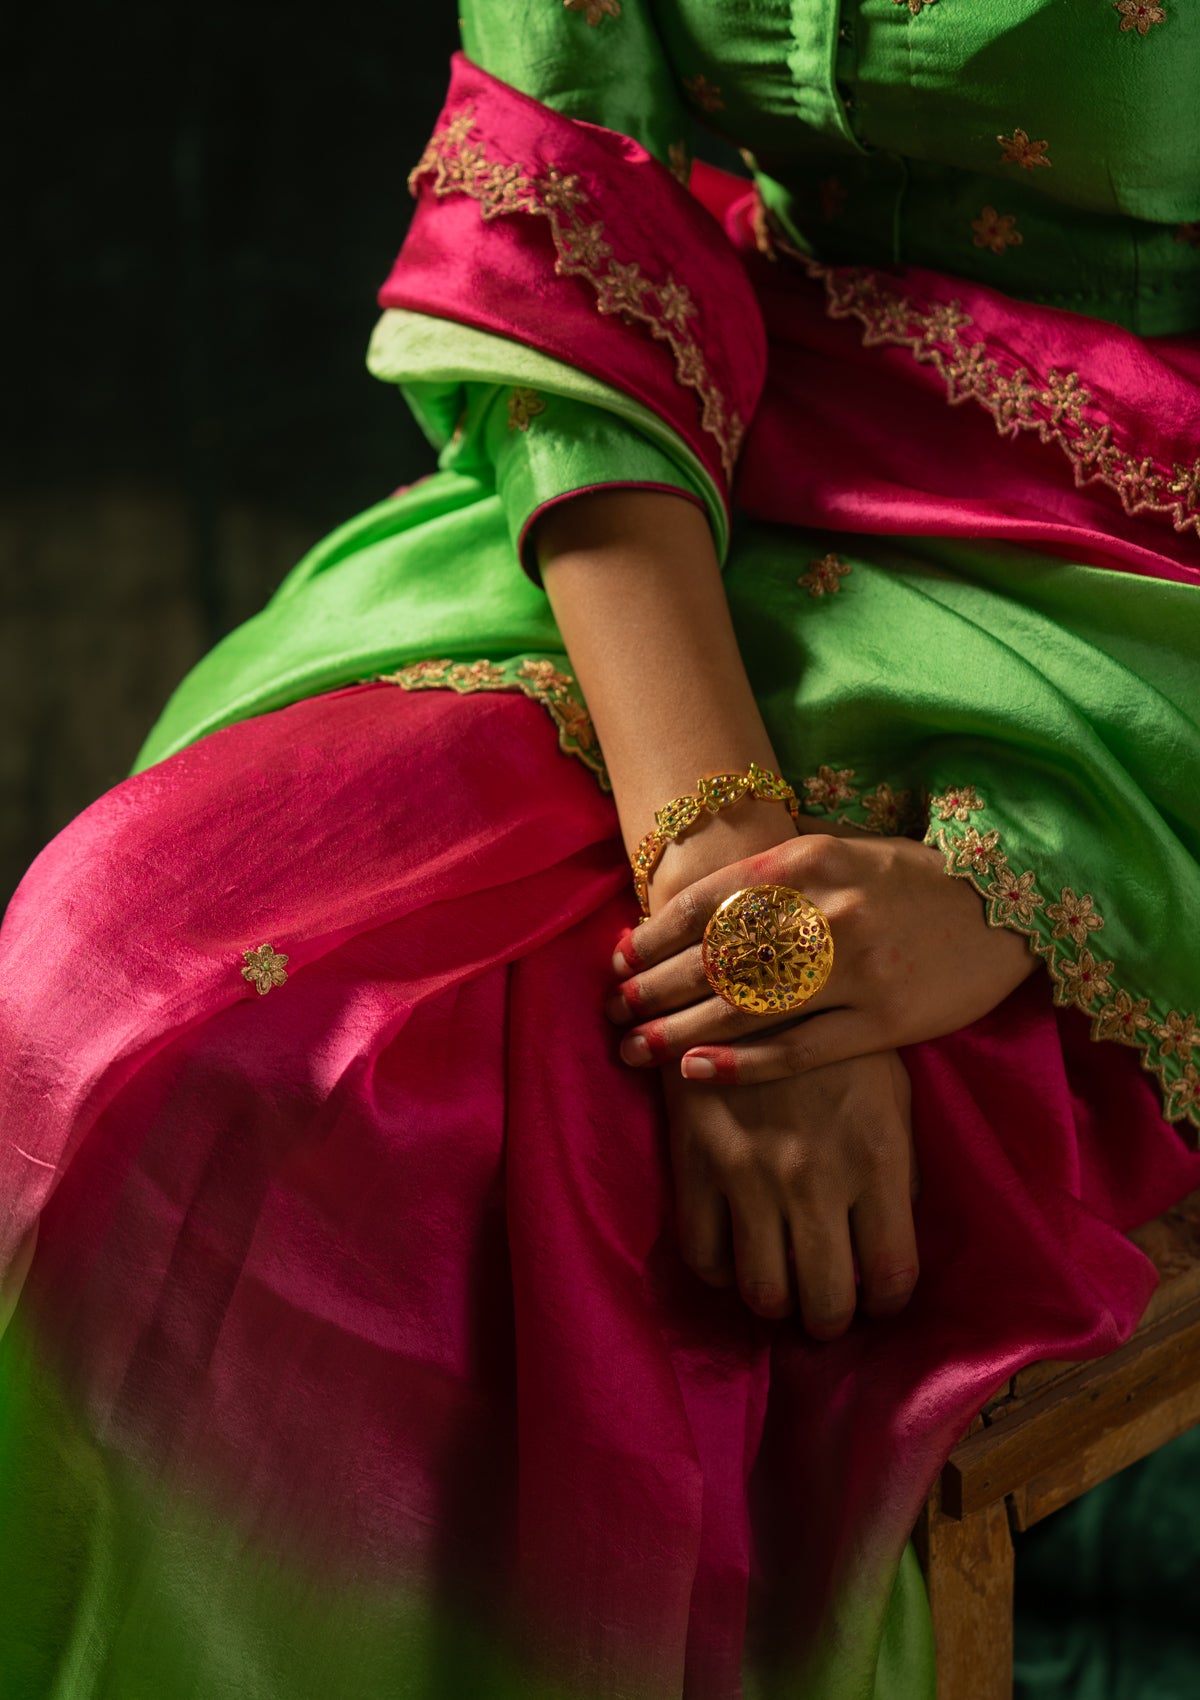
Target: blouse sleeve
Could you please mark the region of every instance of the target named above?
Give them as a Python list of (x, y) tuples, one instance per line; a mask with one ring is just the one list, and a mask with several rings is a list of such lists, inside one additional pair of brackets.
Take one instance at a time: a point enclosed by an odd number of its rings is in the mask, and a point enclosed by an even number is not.
[(384, 309), (369, 361), (376, 375), (399, 384), (448, 465), (466, 455), (496, 482), (516, 550), (531, 571), (524, 543), (539, 513), (576, 493), (614, 486), (671, 489), (706, 508), (722, 559), (727, 538), (729, 489), (740, 443), (761, 388), (765, 341), (754, 295), (725, 230), (685, 188), (687, 124), (679, 91), (656, 36), (650, 9), (634, 0), (589, 0), (524, 9), (515, 29), (512, 8), (495, 0), (467, 0), (461, 21), (466, 55), (455, 55), (447, 104), (409, 183), (418, 202), (410, 233), (379, 299)]

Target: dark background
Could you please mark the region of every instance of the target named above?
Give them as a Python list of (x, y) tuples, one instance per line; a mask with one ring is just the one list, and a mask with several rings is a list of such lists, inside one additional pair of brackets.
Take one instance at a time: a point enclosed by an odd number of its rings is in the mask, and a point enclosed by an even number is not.
[(122, 777), (171, 689), (215, 639), (256, 610), (302, 553), (330, 527), (432, 466), (432, 457), (396, 393), (364, 372), (376, 292), (402, 239), (411, 206), (404, 182), (439, 112), (457, 29), (453, 5), (346, 1), (324, 9), (222, 0), (197, 9), (126, 0), (122, 7), (23, 8), (0, 45), (5, 136), (3, 320), (7, 352), (0, 495), (0, 905), (40, 847), (87, 803)]

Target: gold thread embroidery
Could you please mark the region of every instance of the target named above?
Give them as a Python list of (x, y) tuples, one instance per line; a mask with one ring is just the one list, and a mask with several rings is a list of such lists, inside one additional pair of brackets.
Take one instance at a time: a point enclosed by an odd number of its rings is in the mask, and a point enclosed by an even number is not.
[(669, 144), (668, 152), (669, 168), (674, 177), (686, 188), (689, 184), (691, 172), (691, 161), (685, 141), (680, 140)]
[(915, 17), (920, 15), (924, 6), (935, 4), (937, 0), (892, 0), (895, 5), (906, 5), (911, 15)]
[(999, 214), (992, 205), (984, 205), (979, 217), (971, 221), (971, 228), (974, 233), (973, 245), (978, 248), (986, 248), (998, 255), (1003, 255), (1009, 246), (1023, 245), (1023, 236), (1017, 228), (1015, 214)]
[(1114, 0), (1113, 9), (1121, 15), (1120, 31), (1124, 33), (1136, 30), (1143, 38), (1152, 26), (1165, 22), (1167, 12), (1159, 5), (1150, 3), (1146, 0)]
[(704, 74), (699, 74), (683, 80), (683, 87), (704, 112), (710, 114), (723, 110), (725, 105), (719, 85), (710, 84)]
[(998, 135), (996, 139), (1002, 148), (1001, 163), (1015, 163), (1024, 169), (1051, 168), (1053, 163), (1045, 156), (1049, 144), (1047, 140), (1032, 141), (1025, 129), (1017, 127), (1011, 136)]
[(836, 554), (831, 552), (820, 559), (811, 562), (806, 572), (798, 578), (797, 584), (806, 589), (810, 597), (818, 598), (839, 593), (841, 588), (840, 579), (851, 574), (852, 566), (842, 561)]
[(508, 429), (527, 433), (532, 419), (546, 411), (547, 403), (535, 389), (524, 387), (513, 387), (509, 397), (507, 407)]
[(563, 0), (564, 9), (585, 15), (587, 24), (591, 27), (597, 27), (605, 16), (619, 18), (621, 14), (620, 0)]
[(408, 181), (414, 195), (423, 179), (430, 178), (432, 191), (439, 199), (460, 193), (477, 202), (484, 222), (506, 214), (523, 213), (546, 218), (556, 251), (555, 274), (583, 278), (596, 290), (598, 311), (641, 323), (672, 352), (676, 382), (695, 391), (701, 407), (701, 427), (717, 441), (725, 477), (731, 479), (744, 431), (743, 422), (715, 380), (687, 319), (694, 310), (688, 290), (669, 275), (661, 284), (643, 274), (638, 263), (616, 260), (602, 220), (590, 215), (590, 200), (577, 175), (551, 167), (536, 177), (515, 164), (504, 165), (488, 160), (482, 148), (469, 140), (475, 122), (472, 107), (462, 107), (435, 131)]
[(816, 774), (802, 780), (806, 795), (806, 808), (831, 812), (841, 804), (854, 802), (858, 796), (858, 790), (849, 782), (855, 777), (853, 768), (835, 769), (827, 765), (820, 765)]
[[(1098, 957), (1088, 946), (1091, 935), (1105, 926), (1093, 895), (1063, 887), (1059, 903), (1046, 903), (1037, 890), (1035, 870), (1015, 871), (999, 842), (998, 829), (982, 834), (972, 826), (960, 833), (931, 823), (924, 840), (942, 851), (946, 873), (967, 879), (986, 901), (989, 925), (1006, 927), (1024, 936), (1050, 973), (1057, 1005), (1079, 1007), (1090, 1019), (1093, 1040), (1118, 1042), (1140, 1050), (1142, 1067), (1158, 1080), (1164, 1099), (1164, 1113), (1170, 1122), (1190, 1121), (1200, 1129), (1200, 1076), (1191, 1060), (1193, 1047), (1200, 1046), (1200, 1017), (1171, 1010), (1161, 1022), (1152, 1014), (1150, 998), (1136, 998), (1118, 983), (1115, 961)], [(985, 807), (973, 788), (960, 787), (930, 801), (933, 811), (946, 820), (939, 806), (969, 792), (973, 807)], [(1178, 1077), (1168, 1076), (1171, 1063), (1182, 1065)]]
[(1022, 431), (1035, 431), (1042, 443), (1056, 445), (1069, 461), (1077, 488), (1095, 483), (1114, 491), (1127, 514), (1152, 513), (1169, 517), (1176, 531), (1200, 530), (1200, 455), (1190, 464), (1174, 463), (1169, 472), (1148, 457), (1138, 457), (1113, 439), (1111, 425), (1089, 422), (1084, 413), (1093, 398), (1078, 372), (1050, 369), (1043, 377), (1019, 368), (1006, 374), (983, 340), (967, 342), (960, 333), (975, 323), (957, 300), (926, 308), (890, 291), (882, 277), (866, 268), (826, 266), (798, 250), (770, 226), (775, 249), (802, 265), (808, 276), (824, 285), (827, 315), (835, 319), (856, 319), (863, 328), (862, 345), (906, 347), (919, 365), (931, 365), (944, 381), (950, 406), (973, 400), (992, 416), (999, 434), (1014, 438)]
[(825, 223), (833, 223), (841, 213), (847, 199), (847, 191), (839, 178), (833, 176), (818, 182), (817, 189), (822, 218)]
[(952, 789), (943, 794), (932, 796), (929, 801), (930, 815), (944, 822), (952, 819), (961, 823), (968, 823), (971, 812), (981, 810), (985, 806), (972, 785)]
[(244, 966), (241, 970), (242, 977), (254, 986), (260, 996), (265, 996), (274, 988), (284, 985), (288, 978), (286, 967), (290, 957), (286, 954), (277, 952), (271, 944), (262, 944), (259, 948), (243, 951)]
[(875, 834), (889, 836), (901, 836), (914, 819), (915, 804), (912, 792), (906, 789), (895, 792), (885, 781), (861, 796), (860, 805), (868, 819), (861, 823), (865, 831)]
[(584, 705), (572, 694), (577, 683), (572, 676), (557, 669), (546, 659), (527, 659), (518, 664), (497, 664), (484, 660), (466, 663), (443, 659), (430, 659), (411, 663), (397, 671), (377, 676), (380, 681), (411, 691), (430, 689), (450, 689), (459, 694), (499, 691), (517, 691), (537, 701), (548, 711), (558, 731), (559, 748), (566, 754), (579, 758), (597, 778), (603, 791), (611, 792), (611, 784), (592, 722)]

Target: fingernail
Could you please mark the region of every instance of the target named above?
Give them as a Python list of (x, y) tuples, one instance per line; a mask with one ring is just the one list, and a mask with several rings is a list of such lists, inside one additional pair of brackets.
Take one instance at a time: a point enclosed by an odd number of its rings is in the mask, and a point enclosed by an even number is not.
[(632, 1012), (624, 997), (619, 994), (611, 998), (605, 1005), (605, 1013), (609, 1020), (618, 1024), (627, 1023), (631, 1018)]
[(696, 1057), (686, 1056), (682, 1059), (681, 1071), (684, 1078), (699, 1080), (709, 1080), (715, 1078), (718, 1072), (716, 1066), (710, 1059), (700, 1056)]
[(620, 1047), (620, 1055), (625, 1062), (632, 1066), (644, 1066), (651, 1061), (651, 1048), (645, 1037), (638, 1033), (625, 1038)]
[(625, 956), (619, 948), (613, 956), (611, 966), (614, 977), (623, 978), (627, 976), (630, 970)]

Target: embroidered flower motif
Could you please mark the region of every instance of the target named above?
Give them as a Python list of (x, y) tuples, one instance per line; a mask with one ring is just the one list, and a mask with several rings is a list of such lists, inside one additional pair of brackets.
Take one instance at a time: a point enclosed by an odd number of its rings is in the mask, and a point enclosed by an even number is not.
[(832, 595), (840, 592), (840, 580), (851, 573), (852, 565), (842, 562), (835, 553), (829, 553), (820, 559), (811, 562), (806, 572), (798, 578), (797, 584), (807, 590), (810, 597), (819, 598), (827, 594)]
[(617, 19), (621, 14), (620, 0), (563, 0), (564, 9), (585, 15), (587, 24), (591, 27), (597, 27), (606, 15)]
[(1145, 36), (1153, 25), (1159, 24), (1165, 21), (1166, 13), (1162, 6), (1143, 0), (1114, 0), (1114, 9), (1121, 15), (1120, 32), (1125, 33), (1136, 29), (1141, 36)]
[(1125, 990), (1118, 990), (1111, 1003), (1098, 1012), (1095, 1034), (1096, 1039), (1109, 1039), (1128, 1044), (1140, 1044), (1139, 1033), (1153, 1025), (1150, 1015), (1148, 999), (1134, 1000)]
[(725, 105), (719, 85), (710, 84), (704, 74), (699, 74), (683, 80), (683, 86), (704, 112), (709, 114), (723, 110)]
[(899, 5), (907, 5), (908, 9), (913, 16), (919, 16), (924, 6), (936, 3), (936, 0), (893, 0), (893, 3)]
[(1075, 440), (1079, 464), (1084, 471), (1105, 476), (1120, 460), (1120, 452), (1111, 441), (1111, 430), (1108, 425), (1100, 426), (1086, 425)]
[(1189, 1061), (1194, 1047), (1200, 1047), (1200, 1027), (1194, 1014), (1181, 1015), (1172, 1009), (1168, 1014), (1163, 1024), (1156, 1029), (1156, 1036), (1159, 1040), (1162, 1054), (1166, 1056), (1176, 1055), (1185, 1063)]
[(578, 174), (563, 172), (552, 166), (543, 177), (534, 180), (533, 187), (538, 196), (542, 207), (572, 217), (587, 198), (586, 192), (581, 186)]
[(960, 786), (930, 798), (930, 813), (942, 821), (954, 820), (966, 824), (971, 813), (980, 810), (985, 806), (974, 786)]
[(1051, 422), (1057, 425), (1064, 420), (1075, 426), (1082, 426), (1082, 409), (1091, 401), (1091, 392), (1083, 385), (1077, 372), (1051, 369), (1047, 374), (1046, 387), (1037, 399), (1049, 411)]
[(817, 186), (818, 198), (823, 221), (828, 224), (834, 222), (841, 212), (847, 199), (847, 190), (836, 175), (820, 181)]
[(669, 168), (673, 176), (686, 187), (689, 182), (691, 170), (691, 162), (686, 143), (682, 140), (669, 144), (668, 150)]
[(575, 742), (582, 750), (591, 751), (597, 748), (597, 740), (593, 724), (586, 709), (572, 698), (552, 699), (549, 703), (550, 712), (564, 734)]
[(858, 791), (850, 782), (854, 777), (854, 770), (850, 768), (836, 770), (827, 765), (820, 765), (816, 775), (803, 779), (807, 806), (831, 812), (842, 804), (854, 801), (858, 795)]
[(976, 878), (1003, 861), (1003, 853), (998, 849), (999, 831), (994, 829), (982, 835), (973, 826), (959, 839), (954, 841), (954, 862), (957, 867), (968, 870)]
[(687, 318), (695, 313), (696, 309), (689, 290), (685, 286), (678, 283), (672, 276), (668, 276), (666, 283), (659, 288), (658, 299), (661, 316), (664, 322), (682, 329), (685, 327)]
[(572, 677), (559, 671), (548, 660), (527, 660), (517, 669), (518, 677), (535, 682), (539, 690), (554, 695), (566, 695), (574, 682)]
[(637, 262), (621, 263), (614, 260), (610, 264), (608, 272), (599, 279), (599, 310), (603, 313), (637, 312), (640, 308), (648, 287)]
[(446, 682), (452, 663), (445, 660), (423, 660), (411, 664), (383, 677), (388, 681), (407, 689), (441, 685)]
[(264, 944), (257, 948), (243, 952), (243, 959), (246, 965), (241, 970), (242, 978), (255, 986), (259, 995), (265, 996), (275, 987), (281, 987), (287, 980), (286, 965), (289, 960), (288, 954), (277, 953), (272, 945)]
[(548, 405), (535, 389), (524, 387), (514, 387), (510, 394), (507, 406), (508, 429), (527, 433), (533, 418), (545, 412)]
[(1114, 966), (1112, 961), (1098, 962), (1089, 950), (1083, 949), (1076, 961), (1064, 959), (1055, 966), (1059, 980), (1060, 1002), (1074, 1001), (1088, 1008), (1098, 998), (1108, 997), (1112, 990), (1108, 977)]
[(459, 663), (450, 667), (445, 677), (445, 682), (453, 687), (465, 690), (480, 689), (499, 684), (505, 677), (504, 667), (482, 660), (478, 660), (472, 663)]
[[(596, 221), (590, 225), (576, 225), (564, 238), (564, 254), (571, 268), (577, 267), (589, 273), (597, 270), (611, 257), (612, 249), (603, 236), (604, 225)], [(560, 269), (566, 269), (560, 260)]]
[(1188, 1064), (1180, 1077), (1166, 1086), (1165, 1094), (1167, 1102), (1168, 1113), (1173, 1119), (1180, 1118), (1200, 1106), (1200, 1072), (1194, 1064)]
[(1046, 156), (1048, 140), (1032, 141), (1025, 129), (1017, 127), (1011, 136), (998, 135), (996, 139), (1002, 150), (1001, 163), (1015, 163), (1023, 169), (1051, 168), (1052, 163)]
[(1038, 392), (1024, 369), (1019, 368), (1008, 377), (995, 379), (990, 409), (1000, 433), (1015, 436), (1018, 430), (1027, 427), (1033, 418), (1032, 408)]
[(1047, 905), (1046, 912), (1048, 918), (1054, 922), (1052, 937), (1059, 939), (1070, 936), (1076, 945), (1085, 945), (1090, 932), (1102, 928), (1104, 924), (1103, 917), (1095, 911), (1094, 900), (1091, 894), (1076, 895), (1070, 887), (1063, 887), (1060, 902)]
[(1177, 243), (1200, 247), (1200, 222), (1183, 222), (1176, 229), (1174, 238)]
[(1191, 509), (1200, 509), (1200, 457), (1189, 468), (1177, 462), (1173, 465), (1172, 476), (1167, 486), (1171, 494), (1180, 496)]
[(958, 329), (973, 322), (957, 300), (948, 303), (935, 305), (925, 314), (922, 326), (922, 342), (928, 346), (942, 342), (956, 343)]
[(985, 204), (979, 217), (971, 221), (971, 227), (974, 232), (973, 245), (979, 248), (987, 248), (994, 254), (1003, 255), (1009, 246), (1023, 245), (1023, 236), (1016, 227), (1016, 219), (1014, 214), (998, 214), (993, 206)]
[(1155, 505), (1163, 481), (1150, 459), (1146, 458), (1136, 465), (1127, 465), (1123, 470), (1122, 480), (1123, 494), (1129, 512), (1135, 512), (1142, 508)]
[(1044, 901), (1035, 888), (1035, 873), (1029, 869), (1017, 877), (1009, 867), (1005, 865), (998, 867), (988, 894), (994, 906), (995, 917), (1007, 925), (1014, 921), (1025, 928), (1033, 925), (1036, 910), (1042, 907)]
[(887, 782), (881, 782), (872, 792), (864, 793), (861, 805), (868, 818), (864, 830), (882, 835), (893, 836), (900, 834), (907, 818), (911, 816), (913, 808), (912, 793), (907, 789), (895, 793)]
[(954, 356), (946, 362), (945, 373), (952, 403), (973, 397), (987, 404), (999, 379), (999, 369), (996, 361), (987, 354), (983, 342), (957, 346)]

